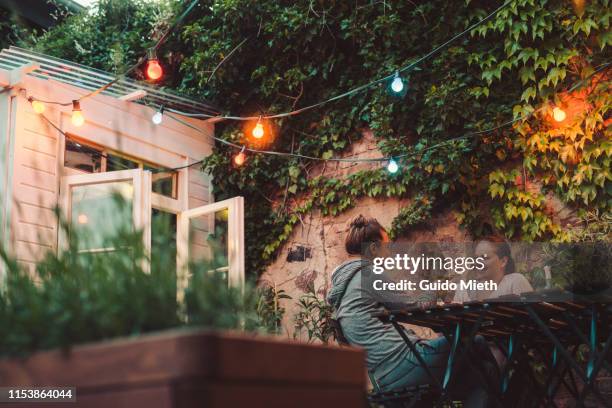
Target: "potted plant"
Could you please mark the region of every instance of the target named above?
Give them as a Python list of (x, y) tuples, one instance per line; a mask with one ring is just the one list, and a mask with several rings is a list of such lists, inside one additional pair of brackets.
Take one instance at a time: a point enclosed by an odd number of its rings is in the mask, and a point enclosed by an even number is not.
[[(142, 269), (144, 254), (140, 232), (121, 231), (110, 246), (121, 250), (83, 256), (75, 242), (60, 254), (50, 253), (37, 267), (35, 279), (19, 267), (18, 263), (2, 251), (2, 258), (8, 270), (5, 288), (0, 295), (0, 386), (26, 390), (32, 387), (75, 387), (76, 403), (66, 403), (71, 407), (284, 407), (313, 407), (364, 406), (366, 393), (364, 355), (362, 350), (323, 345), (304, 344), (266, 335), (268, 328), (257, 312), (260, 292), (250, 285), (242, 289), (228, 287), (223, 275), (206, 273), (209, 268), (204, 267), (191, 278), (183, 303), (177, 303), (173, 256), (158, 252), (149, 274)], [(22, 408), (40, 406), (38, 402), (19, 402), (14, 405)]]

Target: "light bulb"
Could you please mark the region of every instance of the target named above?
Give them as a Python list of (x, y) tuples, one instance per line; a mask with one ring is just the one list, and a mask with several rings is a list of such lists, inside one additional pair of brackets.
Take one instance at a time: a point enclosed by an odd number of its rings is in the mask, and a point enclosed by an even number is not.
[(83, 115), (81, 110), (79, 101), (74, 99), (73, 104), (73, 109), (72, 114), (71, 121), (74, 126), (79, 127), (83, 125), (85, 121), (85, 119)]
[(393, 92), (398, 93), (402, 92), (404, 88), (404, 84), (402, 79), (396, 72), (396, 75), (391, 84), (391, 88)]
[(246, 156), (244, 152), (242, 151), (235, 156), (234, 157), (234, 164), (237, 166), (242, 166), (246, 160)]
[(264, 135), (264, 130), (263, 126), (261, 122), (258, 122), (254, 128), (253, 127), (252, 133), (253, 137), (257, 139), (261, 139)]
[(555, 121), (560, 122), (564, 121), (566, 119), (566, 115), (565, 111), (558, 107), (555, 107), (553, 110), (553, 117)]
[(157, 111), (152, 117), (152, 122), (156, 125), (158, 125), (162, 123), (163, 118), (163, 114), (161, 111)]
[(395, 174), (399, 169), (399, 167), (396, 161), (392, 159), (388, 162), (387, 169), (390, 173)]
[(40, 114), (42, 114), (45, 110), (45, 104), (42, 102), (35, 100), (34, 100), (30, 103), (32, 103), (32, 107), (35, 113)]
[(156, 58), (152, 58), (154, 59), (150, 59), (147, 61), (146, 70), (146, 75), (148, 79), (153, 80), (157, 80), (161, 78), (163, 74), (163, 70), (159, 62)]

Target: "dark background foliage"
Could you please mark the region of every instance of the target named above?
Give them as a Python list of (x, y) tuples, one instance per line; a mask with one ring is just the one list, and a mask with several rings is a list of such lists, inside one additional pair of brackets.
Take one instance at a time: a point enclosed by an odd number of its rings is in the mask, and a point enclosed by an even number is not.
[[(364, 127), (373, 130), (382, 151), (389, 155), (410, 154), (400, 162), (401, 171), (391, 178), (383, 169), (352, 174), (350, 181), (308, 177), (314, 162), (252, 154), (241, 169), (231, 165), (233, 150), (219, 145), (202, 167), (214, 175), (216, 198), (244, 195), (246, 202), (247, 269), (253, 273), (261, 271), (282, 245), (303, 213), (317, 209), (333, 216), (349, 207), (362, 195), (404, 197), (417, 190), (425, 199), (427, 211), (415, 206), (415, 215), (404, 212), (393, 226), (398, 232), (413, 224), (443, 208), (453, 207), (460, 222), (479, 235), (486, 223), (513, 239), (572, 239), (570, 233), (554, 223), (545, 207), (544, 194), (551, 190), (569, 205), (599, 220), (610, 210), (612, 191), (610, 168), (611, 145), (605, 128), (610, 102), (606, 71), (588, 91), (589, 110), (565, 123), (566, 132), (551, 134), (550, 111), (561, 93), (583, 78), (590, 85), (593, 72), (610, 60), (609, 1), (588, 1), (582, 9), (565, 0), (516, 0), (487, 22), (407, 73), (408, 92), (402, 99), (390, 96), (383, 85), (274, 123), (274, 137), (254, 146), (331, 158), (359, 138)], [(287, 111), (315, 103), (386, 75), (420, 57), (501, 5), (486, 1), (305, 1), (202, 0), (158, 52), (167, 73), (161, 85), (213, 101), (225, 114), (254, 115)], [(141, 0), (102, 0), (94, 13), (74, 16), (43, 35), (24, 43), (40, 51), (117, 73), (137, 60), (189, 2), (152, 3)], [(217, 124), (216, 135), (230, 141), (251, 144), (241, 123), (227, 121)], [(464, 134), (493, 128), (537, 110), (536, 114), (500, 129), (453, 141)], [(541, 192), (527, 191), (528, 180), (539, 181)]]

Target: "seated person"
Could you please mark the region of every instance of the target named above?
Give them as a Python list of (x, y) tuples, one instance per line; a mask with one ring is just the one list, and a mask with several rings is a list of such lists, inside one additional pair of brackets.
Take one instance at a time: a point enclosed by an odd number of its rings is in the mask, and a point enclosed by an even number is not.
[(519, 294), (532, 291), (534, 290), (528, 280), (521, 274), (516, 272), (514, 261), (512, 257), (510, 245), (502, 238), (497, 236), (489, 236), (478, 241), (474, 250), (474, 257), (485, 257), (484, 268), (481, 270), (473, 269), (474, 274), (471, 277), (481, 281), (492, 281), (497, 283), (497, 290), (489, 291), (476, 290), (472, 291), (462, 290), (456, 290), (453, 303), (461, 303), (469, 301), (479, 301), (487, 299), (493, 299), (502, 296), (512, 294)]
[[(332, 286), (326, 299), (335, 309), (335, 316), (347, 341), (351, 344), (363, 347), (367, 354), (367, 364), (372, 382), (382, 391), (431, 383), (430, 378), (408, 346), (390, 323), (384, 323), (372, 314), (385, 310), (368, 288), (362, 288), (361, 269), (369, 266), (358, 257), (364, 245), (370, 248), (380, 248), (382, 244), (390, 242), (387, 233), (377, 220), (359, 216), (351, 222), (350, 229), (345, 241), (346, 251), (354, 257), (336, 268), (332, 275)], [(438, 380), (442, 378), (448, 359), (450, 347), (446, 337), (439, 337), (429, 340), (421, 339), (409, 330), (408, 335), (425, 361), (429, 369)], [(469, 394), (466, 406), (477, 407), (486, 406), (487, 396), (476, 381), (476, 376), (462, 373), (459, 377), (474, 381), (472, 385), (466, 383), (456, 384), (455, 388), (465, 395)], [(485, 360), (482, 356), (490, 357), (488, 361), (494, 361), (490, 353), (484, 355), (480, 349), (478, 362)], [(474, 347), (478, 349), (479, 345), (475, 342)], [(485, 342), (485, 353), (488, 349)]]

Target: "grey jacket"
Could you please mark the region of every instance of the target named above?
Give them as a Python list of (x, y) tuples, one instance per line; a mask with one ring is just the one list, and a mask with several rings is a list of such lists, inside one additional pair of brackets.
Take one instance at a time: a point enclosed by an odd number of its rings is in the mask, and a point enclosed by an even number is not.
[[(335, 308), (335, 317), (342, 329), (344, 335), (350, 344), (362, 347), (367, 351), (367, 363), (369, 371), (380, 377), (394, 369), (401, 362), (410, 356), (410, 350), (399, 334), (391, 324), (384, 323), (372, 314), (383, 310), (383, 306), (378, 302), (368, 288), (362, 288), (361, 269), (370, 267), (359, 260), (354, 260), (343, 263), (336, 268), (332, 275), (332, 286), (328, 294), (327, 301)], [(416, 342), (417, 337), (411, 334)]]

